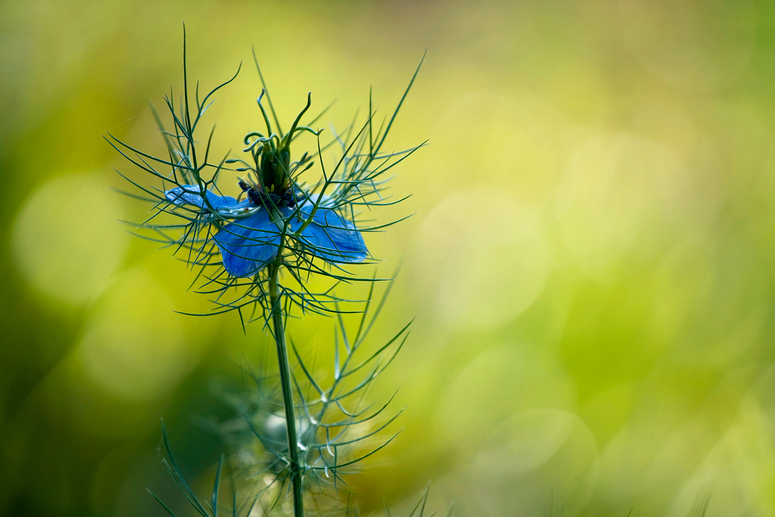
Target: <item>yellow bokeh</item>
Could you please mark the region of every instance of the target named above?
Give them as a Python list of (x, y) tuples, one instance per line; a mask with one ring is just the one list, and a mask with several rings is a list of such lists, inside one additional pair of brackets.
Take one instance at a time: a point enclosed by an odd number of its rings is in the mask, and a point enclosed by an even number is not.
[(25, 200), (14, 224), (13, 233), (13, 247), (17, 267), (37, 290), (58, 300), (73, 304), (92, 302), (105, 288), (114, 271), (121, 263), (128, 239), (126, 232), (116, 232), (116, 224), (123, 215), (121, 205), (123, 201), (118, 194), (109, 190), (109, 183), (103, 175), (92, 172), (53, 177), (42, 185)]
[[(364, 515), (389, 503), (395, 516), (414, 505), (427, 482), (433, 479), (429, 506), (442, 512), (455, 500), (455, 515), (686, 516), (708, 504), (706, 517), (767, 516), (775, 514), (775, 325), (775, 73), (775, 10), (764, 1), (618, 0), (607, 2), (318, 2), (35, 0), (5, 3), (0, 13), (0, 234), (2, 238), (0, 297), (0, 515), (164, 515), (144, 487), (183, 509), (158, 455), (161, 417), (193, 487), (206, 498), (223, 443), (215, 431), (235, 415), (223, 402), (223, 393), (250, 385), (247, 364), (274, 367), (274, 346), (260, 320), (244, 328), (237, 314), (199, 318), (178, 313), (209, 313), (213, 295), (197, 294), (196, 271), (169, 247), (129, 235), (153, 213), (150, 204), (115, 193), (163, 186), (112, 150), (102, 137), (109, 133), (146, 152), (166, 153), (148, 102), (163, 113), (165, 93), (177, 104), (182, 90), (182, 24), (187, 21), (189, 87), (207, 91), (243, 67), (235, 82), (217, 93), (196, 134), (203, 146), (215, 124), (210, 161), (242, 156), (244, 134), (263, 125), (255, 100), (261, 91), (250, 47), (256, 52), (281, 120), (292, 119), (312, 91), (314, 112), (337, 100), (318, 125), (327, 137), (347, 126), (358, 108), (363, 122), (372, 85), (379, 122), (395, 106), (426, 49), (428, 55), (385, 145), (392, 152), (429, 140), (429, 144), (392, 170), (391, 200), (412, 194), (404, 203), (363, 214), (377, 224), (414, 214), (399, 225), (364, 235), (380, 276), (388, 276), (403, 256), (402, 269), (368, 346), (376, 347), (415, 317), (407, 344), (368, 396), (379, 404), (398, 391), (394, 408), (408, 407), (390, 429), (401, 434), (347, 480)], [(289, 322), (288, 333), (320, 377), (332, 376), (334, 321), (309, 315)], [(223, 171), (222, 192), (237, 195), (237, 173)], [(294, 142), (294, 156), (317, 148), (307, 133)], [(345, 298), (362, 295), (358, 285), (337, 288)]]

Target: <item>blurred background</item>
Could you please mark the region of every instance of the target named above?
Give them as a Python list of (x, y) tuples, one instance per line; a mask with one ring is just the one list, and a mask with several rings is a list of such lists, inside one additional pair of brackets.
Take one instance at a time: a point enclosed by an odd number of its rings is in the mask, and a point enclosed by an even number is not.
[[(443, 511), (455, 500), (455, 515), (686, 516), (709, 500), (708, 516), (775, 516), (775, 3), (760, 1), (649, 0), (476, 2), (132, 1), (29, 0), (0, 2), (0, 341), (0, 515), (164, 515), (145, 490), (147, 486), (177, 508), (184, 507), (160, 460), (160, 419), (164, 417), (180, 462), (204, 496), (223, 444), (196, 421), (229, 416), (211, 389), (213, 379), (239, 379), (241, 362), (272, 346), (256, 323), (243, 334), (236, 316), (191, 318), (172, 311), (207, 311), (207, 299), (186, 291), (194, 275), (167, 250), (133, 237), (118, 220), (145, 220), (149, 207), (110, 190), (128, 186), (111, 168), (148, 183), (101, 138), (107, 131), (144, 150), (162, 149), (148, 103), (163, 108), (162, 95), (182, 88), (182, 19), (188, 26), (189, 75), (210, 89), (244, 66), (236, 82), (221, 91), (203, 123), (219, 125), (213, 142), (218, 155), (241, 148), (241, 137), (261, 124), (255, 101), (261, 87), (250, 56), (253, 44), (283, 121), (295, 116), (310, 90), (318, 110), (337, 100), (327, 118), (343, 128), (357, 108), (367, 112), (370, 84), (382, 115), (392, 110), (426, 49), (429, 53), (387, 145), (396, 151), (429, 139), (431, 143), (396, 170), (395, 195), (413, 194), (405, 204), (374, 215), (381, 220), (416, 214), (386, 234), (370, 234), (366, 242), (387, 275), (403, 255), (404, 265), (378, 330), (386, 336), (417, 316), (408, 344), (371, 396), (381, 401), (400, 385), (396, 407), (409, 406), (393, 428), (405, 430), (349, 482), (363, 510), (410, 505), (432, 479), (430, 506)], [(330, 345), (331, 321), (320, 319), (289, 329), (308, 354)]]

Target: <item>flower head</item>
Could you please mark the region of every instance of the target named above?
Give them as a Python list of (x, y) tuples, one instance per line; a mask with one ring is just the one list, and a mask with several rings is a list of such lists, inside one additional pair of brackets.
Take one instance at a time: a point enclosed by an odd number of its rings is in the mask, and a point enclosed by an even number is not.
[[(156, 204), (156, 213), (138, 227), (153, 232), (150, 238), (175, 246), (176, 251), (186, 252), (185, 261), (201, 268), (197, 278), (203, 280), (201, 291), (214, 296), (217, 312), (240, 310), (250, 305), (262, 308), (259, 317), (267, 317), (271, 297), (282, 299), (288, 310), (292, 304), (317, 312), (336, 312), (339, 299), (332, 294), (336, 282), (373, 281), (373, 277), (360, 278), (345, 267), (371, 257), (363, 239), (363, 231), (374, 231), (394, 223), (365, 227), (363, 221), (356, 223), (361, 212), (400, 202), (385, 195), (387, 172), (424, 144), (399, 152), (384, 152), (382, 147), (414, 78), (392, 115), (377, 127), (373, 122), (374, 113), (370, 96), (368, 119), (358, 127), (354, 123), (339, 134), (332, 129), (330, 137), (321, 138), (322, 130), (312, 127), (323, 113), (302, 124), (311, 103), (311, 95), (286, 132), (282, 130), (265, 86), (257, 101), (264, 128), (246, 134), (242, 158), (224, 157), (218, 164), (210, 161), (212, 132), (205, 148), (193, 137), (215, 93), (235, 79), (237, 74), (202, 97), (189, 95), (184, 65), (184, 90), (179, 109), (171, 97), (164, 98), (172, 118), (172, 130), (165, 129), (160, 118), (156, 116), (169, 156), (159, 157), (140, 151), (112, 137), (108, 142), (126, 158), (161, 182), (161, 186), (147, 187), (131, 182)], [(234, 178), (241, 191), (237, 198), (220, 194), (221, 176), (231, 173), (242, 174)], [(325, 276), (332, 282), (323, 286), (321, 293), (309, 290), (309, 275)], [(295, 159), (292, 148), (300, 147), (303, 134), (308, 145), (313, 137), (315, 146)], [(176, 222), (157, 222), (157, 217), (166, 215), (178, 218)], [(269, 102), (272, 118), (262, 104), (264, 97)], [(236, 293), (234, 299), (227, 299), (227, 291)], [(333, 163), (325, 158), (333, 154)], [(315, 178), (313, 168), (320, 169)]]
[(317, 257), (333, 264), (361, 262), (369, 256), (363, 238), (353, 223), (344, 218), (333, 208), (325, 206), (328, 198), (321, 198), (318, 204), (308, 195), (298, 204), (294, 195), (284, 202), (267, 195), (254, 194), (256, 187), (246, 187), (246, 183), (240, 182), (247, 188), (248, 198), (241, 201), (229, 196), (222, 196), (209, 191), (204, 192), (196, 185), (186, 185), (167, 190), (164, 198), (176, 205), (190, 205), (218, 217), (234, 217), (234, 221), (224, 225), (212, 238), (220, 251), (224, 268), (232, 277), (251, 277), (277, 258), (281, 249), (302, 256)]

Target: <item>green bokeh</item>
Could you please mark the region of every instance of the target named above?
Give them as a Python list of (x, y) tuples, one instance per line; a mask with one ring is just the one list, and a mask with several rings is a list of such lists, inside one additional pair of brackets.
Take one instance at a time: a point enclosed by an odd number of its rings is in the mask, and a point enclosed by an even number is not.
[[(245, 62), (238, 80), (220, 93), (205, 122), (218, 124), (214, 146), (223, 154), (261, 122), (255, 103), (260, 84), (250, 62), (253, 44), (281, 115), (294, 116), (311, 90), (318, 110), (337, 98), (329, 118), (342, 128), (357, 108), (366, 109), (370, 84), (383, 114), (396, 102), (426, 48), (429, 54), (394, 130), (391, 148), (402, 149), (430, 138), (430, 145), (402, 164), (393, 185), (396, 195), (414, 194), (405, 204), (374, 215), (382, 220), (417, 212), (387, 234), (369, 234), (367, 243), (386, 275), (403, 255), (405, 263), (379, 328), (385, 335), (417, 316), (408, 344), (372, 395), (379, 400), (401, 385), (396, 407), (406, 405), (400, 437), (349, 480), (364, 510), (413, 502), (430, 479), (433, 508), (456, 501), (456, 515), (627, 516), (685, 516), (710, 493), (708, 516), (775, 515), (775, 13), (770, 2), (659, 0), (485, 2), (101, 2), (32, 0), (0, 3), (0, 232), (0, 337), (0, 515), (163, 515), (144, 487), (173, 502), (179, 499), (159, 460), (160, 418), (164, 416), (182, 465), (204, 485), (211, 475), (222, 445), (191, 418), (229, 415), (209, 389), (211, 378), (239, 378), (239, 362), (270, 347), (257, 323), (244, 336), (236, 317), (190, 318), (172, 311), (206, 311), (207, 300), (187, 291), (193, 273), (164, 250), (128, 235), (118, 219), (143, 220), (148, 208), (109, 190), (126, 186), (111, 167), (144, 184), (148, 180), (119, 157), (100, 136), (107, 131), (142, 149), (162, 149), (147, 102), (162, 106), (162, 94), (181, 87), (181, 22), (188, 24), (190, 75), (212, 88)], [(326, 353), (332, 322), (319, 319), (289, 329), (308, 354)]]

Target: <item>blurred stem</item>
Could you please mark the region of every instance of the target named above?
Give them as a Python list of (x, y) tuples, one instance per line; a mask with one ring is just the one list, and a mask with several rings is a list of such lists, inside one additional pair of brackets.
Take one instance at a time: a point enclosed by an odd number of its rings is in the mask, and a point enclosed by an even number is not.
[(289, 464), (294, 503), (294, 517), (303, 517), (302, 469), (299, 459), (298, 443), (289, 363), (284, 333), (282, 306), (277, 282), (279, 271), (279, 265), (272, 265), (269, 274), (269, 289), (274, 335), (276, 343), (285, 414), (289, 456)]

